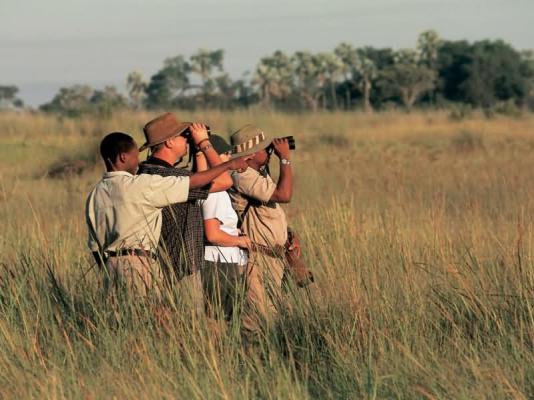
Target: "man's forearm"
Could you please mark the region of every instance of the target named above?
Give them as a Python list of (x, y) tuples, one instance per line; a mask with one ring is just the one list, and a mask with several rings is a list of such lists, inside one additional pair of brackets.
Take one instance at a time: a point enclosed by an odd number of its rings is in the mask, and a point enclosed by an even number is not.
[(291, 165), (285, 164), (280, 163), (280, 174), (279, 179), (277, 185), (277, 189), (287, 197), (288, 201), (292, 198), (292, 169)]
[(198, 172), (190, 176), (189, 188), (194, 189), (206, 186), (210, 183), (216, 178), (223, 173), (229, 171), (229, 167), (226, 163), (222, 163), (206, 171)]
[(220, 157), (217, 153), (212, 146), (211, 146), (204, 151), (202, 151), (205, 156), (209, 166), (212, 167), (222, 164)]
[(281, 203), (288, 203), (291, 201), (292, 193), (292, 185), (293, 187), (292, 178), (292, 169), (290, 164), (284, 164), (280, 163), (280, 175), (278, 181), (277, 186), (270, 200)]

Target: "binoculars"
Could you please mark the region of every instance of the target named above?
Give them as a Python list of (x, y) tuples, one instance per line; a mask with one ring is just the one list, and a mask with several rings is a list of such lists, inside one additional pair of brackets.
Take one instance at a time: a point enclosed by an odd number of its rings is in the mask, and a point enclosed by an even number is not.
[(296, 146), (295, 144), (295, 140), (293, 136), (288, 136), (286, 137), (281, 138), (283, 139), (287, 139), (288, 141), (290, 151), (291, 150), (295, 150)]
[[(288, 141), (290, 151), (291, 150), (295, 150), (296, 146), (295, 144), (295, 140), (293, 136), (285, 136), (287, 137), (282, 137), (278, 139), (284, 139)], [(274, 148), (273, 144), (272, 144), (267, 148), (270, 149), (271, 151), (275, 149)]]
[[(192, 134), (190, 128), (187, 128), (181, 135), (185, 137), (188, 140), (192, 140)], [(209, 126), (205, 125), (207, 126), (205, 126), (209, 137), (211, 135), (211, 131)]]
[[(286, 139), (288, 142), (290, 151), (291, 150), (295, 150), (296, 148), (295, 140), (293, 136), (286, 136), (279, 139)], [(183, 132), (182, 135), (183, 136), (191, 143), (192, 143), (192, 135), (190, 130), (189, 128)], [(211, 135), (211, 131), (209, 126), (205, 125), (209, 136)], [(268, 146), (272, 148), (272, 145)]]

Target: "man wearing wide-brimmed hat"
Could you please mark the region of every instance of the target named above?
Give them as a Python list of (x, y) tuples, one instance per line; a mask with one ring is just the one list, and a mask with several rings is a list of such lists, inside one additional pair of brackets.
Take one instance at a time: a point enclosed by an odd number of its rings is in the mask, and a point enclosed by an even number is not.
[(186, 201), (190, 192), (204, 186), (221, 174), (231, 169), (247, 167), (246, 161), (242, 159), (235, 163), (226, 163), (210, 170), (187, 177), (165, 177), (143, 174), (137, 175), (139, 150), (134, 140), (130, 135), (120, 132), (114, 132), (107, 135), (100, 144), (100, 152), (107, 171), (88, 196), (85, 211), (89, 236), (88, 245), (98, 263), (106, 273), (105, 280), (107, 288), (111, 284), (124, 285), (133, 290), (136, 296), (144, 296), (151, 292), (159, 294), (161, 273), (160, 266), (155, 260), (156, 250), (160, 235), (162, 222), (161, 209), (171, 204)]
[[(246, 125), (230, 136), (234, 155), (251, 155), (252, 157), (248, 162), (249, 167), (244, 173), (232, 174), (234, 188), (229, 191), (233, 205), (241, 220), (241, 229), (250, 238), (252, 242), (269, 251), (251, 253), (247, 274), (247, 293), (242, 322), (245, 329), (252, 332), (260, 331), (266, 321), (269, 321), (276, 312), (276, 303), (281, 293), (281, 288), (284, 271), (284, 249), (288, 236), (288, 228), (286, 216), (279, 203), (290, 203), (292, 195), (292, 170), (289, 145), (287, 139), (274, 139), (256, 126)], [(278, 182), (274, 182), (268, 172), (269, 157), (273, 151), (280, 160), (280, 174)]]
[[(200, 274), (204, 261), (204, 241), (203, 222), (199, 200), (205, 200), (209, 193), (227, 190), (233, 184), (230, 175), (226, 172), (213, 181), (211, 185), (198, 189), (189, 191), (187, 202), (183, 203), (178, 203), (163, 209), (163, 219), (160, 246), (161, 263), (169, 268), (167, 277), (181, 282), (180, 286), (187, 286), (198, 310), (203, 307)], [(207, 127), (203, 124), (179, 121), (173, 113), (165, 113), (150, 121), (144, 127), (146, 142), (140, 149), (150, 148), (151, 156), (140, 165), (139, 173), (152, 174), (163, 176), (191, 176), (192, 172), (184, 168), (175, 168), (175, 164), (183, 158), (191, 147), (190, 151), (204, 153), (210, 167), (221, 165), (221, 160), (209, 141)]]

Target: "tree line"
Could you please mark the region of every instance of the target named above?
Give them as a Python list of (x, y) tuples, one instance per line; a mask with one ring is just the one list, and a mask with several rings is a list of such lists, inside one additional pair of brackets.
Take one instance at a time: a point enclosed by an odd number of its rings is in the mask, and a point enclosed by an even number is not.
[[(107, 115), (118, 109), (130, 107), (136, 109), (180, 109), (214, 108), (224, 110), (259, 105), (268, 108), (292, 111), (309, 110), (348, 110), (359, 109), (368, 111), (402, 107), (408, 110), (417, 107), (441, 108), (453, 105), (462, 105), (488, 110), (504, 106), (534, 110), (534, 52), (517, 50), (502, 40), (485, 40), (472, 42), (444, 40), (433, 30), (420, 33), (414, 48), (395, 50), (390, 48), (356, 47), (342, 42), (332, 51), (314, 53), (302, 50), (289, 55), (280, 50), (260, 59), (253, 72), (245, 74), (241, 79), (232, 79), (224, 68), (224, 50), (200, 49), (188, 58), (182, 55), (167, 58), (160, 69), (146, 81), (139, 72), (131, 72), (126, 79), (127, 97), (112, 86), (97, 91), (86, 85), (77, 85), (60, 89), (51, 101), (40, 107), (42, 111), (74, 116), (90, 112)], [(0, 87), (0, 104), (19, 102), (12, 90), (10, 99), (2, 98), (4, 87)]]

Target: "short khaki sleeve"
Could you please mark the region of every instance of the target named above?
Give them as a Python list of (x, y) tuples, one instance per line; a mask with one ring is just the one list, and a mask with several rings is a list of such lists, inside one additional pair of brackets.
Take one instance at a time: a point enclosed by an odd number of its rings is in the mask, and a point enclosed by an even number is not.
[(270, 177), (265, 177), (255, 170), (249, 167), (245, 172), (241, 173), (234, 172), (232, 175), (234, 186), (237, 191), (247, 196), (263, 202), (268, 202), (276, 189), (276, 185)]
[(86, 201), (85, 209), (86, 219), (86, 223), (88, 231), (88, 237), (87, 244), (91, 252), (96, 252), (100, 251), (98, 243), (96, 239), (96, 233), (94, 227), (94, 221), (95, 217), (92, 209), (93, 191), (89, 196)]
[(176, 203), (182, 203), (187, 201), (189, 192), (189, 177), (185, 176), (170, 176), (164, 177), (157, 175), (142, 174), (137, 176), (140, 179), (146, 181), (144, 186), (146, 189), (145, 196), (154, 207), (161, 208)]

